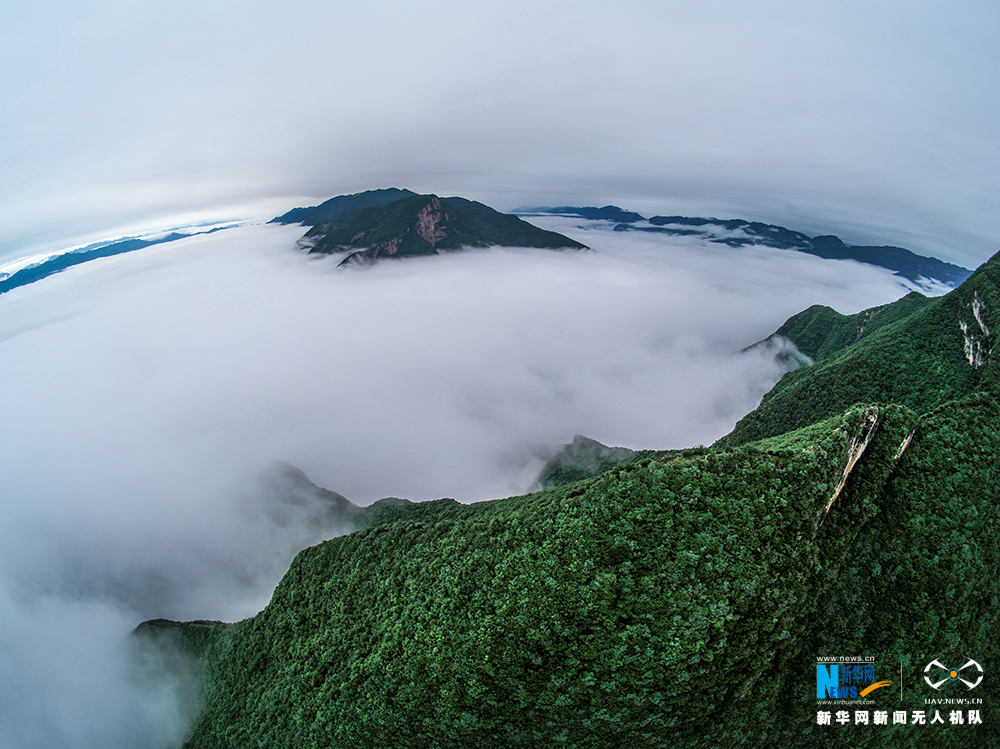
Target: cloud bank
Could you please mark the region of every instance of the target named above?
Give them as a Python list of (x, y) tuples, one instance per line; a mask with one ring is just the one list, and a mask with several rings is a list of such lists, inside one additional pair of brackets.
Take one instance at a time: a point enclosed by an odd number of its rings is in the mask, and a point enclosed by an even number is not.
[(292, 504), (273, 466), (283, 460), (301, 468), (315, 481), (363, 505), (387, 495), (420, 500), (448, 496), (467, 502), (523, 492), (532, 483), (547, 450), (581, 433), (609, 444), (637, 448), (671, 448), (711, 442), (726, 432), (781, 375), (771, 352), (738, 353), (811, 303), (829, 303), (846, 313), (895, 299), (906, 292), (888, 271), (767, 248), (733, 248), (658, 235), (616, 234), (605, 224), (553, 217), (537, 223), (572, 234), (595, 251), (492, 249), (378, 264), (368, 269), (337, 269), (335, 257), (308, 257), (293, 247), (303, 228), (263, 224), (204, 235), (82, 265), (0, 296), (0, 466), (5, 496), (0, 521), (0, 743), (11, 746), (167, 746), (183, 733), (185, 717), (175, 683), (137, 680), (125, 636), (143, 618), (236, 620), (259, 611), (296, 550), (345, 529), (322, 525), (316, 500), (302, 495)]

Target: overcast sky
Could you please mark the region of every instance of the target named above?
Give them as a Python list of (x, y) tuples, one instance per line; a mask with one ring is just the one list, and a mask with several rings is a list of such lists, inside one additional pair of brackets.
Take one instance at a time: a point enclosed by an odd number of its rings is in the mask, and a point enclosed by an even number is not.
[(526, 204), (614, 203), (650, 214), (675, 212), (768, 220), (813, 234), (835, 232), (851, 243), (891, 242), (973, 267), (993, 254), (1000, 224), (1000, 165), (998, 95), (1000, 6), (991, 0), (939, 3), (887, 0), (640, 2), (428, 0), (371, 2), (192, 0), (5, 0), (0, 9), (0, 261), (135, 229), (194, 221), (270, 215), (298, 203), (385, 185), (468, 196), (507, 210)]

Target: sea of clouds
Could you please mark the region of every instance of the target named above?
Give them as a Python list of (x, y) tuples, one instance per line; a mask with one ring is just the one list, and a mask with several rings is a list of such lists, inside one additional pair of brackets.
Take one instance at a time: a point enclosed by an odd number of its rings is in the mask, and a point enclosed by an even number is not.
[(303, 228), (255, 224), (91, 262), (0, 296), (0, 689), (0, 745), (14, 747), (157, 747), (178, 744), (188, 719), (174, 683), (140, 677), (128, 634), (144, 618), (239, 620), (261, 609), (296, 550), (343, 530), (315, 525), (307, 508), (285, 513), (274, 467), (283, 460), (304, 470), (313, 481), (364, 505), (387, 495), (422, 500), (448, 496), (469, 502), (524, 492), (554, 449), (580, 433), (614, 446), (671, 448), (710, 443), (730, 430), (782, 374), (771, 350), (740, 351), (774, 331), (787, 317), (813, 304), (828, 304), (845, 313), (892, 301), (908, 291), (887, 270), (767, 248), (731, 248), (688, 238), (613, 232), (608, 224), (553, 217), (533, 221), (588, 243), (592, 251), (476, 250), (357, 268), (337, 268), (337, 257), (308, 256), (294, 246)]

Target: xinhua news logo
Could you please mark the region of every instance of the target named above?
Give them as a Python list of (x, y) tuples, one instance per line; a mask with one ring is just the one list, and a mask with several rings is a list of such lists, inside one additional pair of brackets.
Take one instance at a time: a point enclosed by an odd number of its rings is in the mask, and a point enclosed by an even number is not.
[(871, 663), (862, 664), (816, 664), (816, 699), (859, 699), (865, 697), (876, 689), (891, 685), (889, 680), (875, 681), (875, 665)]

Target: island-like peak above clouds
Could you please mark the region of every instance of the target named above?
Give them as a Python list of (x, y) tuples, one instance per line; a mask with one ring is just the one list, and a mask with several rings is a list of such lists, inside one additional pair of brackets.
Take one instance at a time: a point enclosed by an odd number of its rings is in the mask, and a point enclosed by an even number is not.
[(484, 204), (458, 197), (440, 198), (435, 195), (418, 195), (406, 190), (387, 188), (333, 198), (317, 207), (295, 209), (273, 220), (280, 223), (301, 223), (313, 227), (304, 235), (302, 244), (313, 253), (349, 252), (343, 263), (368, 263), (380, 258), (425, 255), (466, 247), (487, 247), (491, 246), (587, 249), (584, 245), (558, 233), (541, 229), (515, 216), (498, 212)]
[(654, 216), (647, 219), (639, 214), (610, 205), (599, 208), (563, 206), (555, 207), (521, 208), (515, 212), (522, 215), (540, 214), (570, 216), (588, 219), (614, 221), (616, 231), (641, 231), (680, 236), (695, 236), (734, 247), (755, 245), (800, 251), (827, 259), (848, 259), (886, 268), (927, 290), (939, 284), (954, 288), (972, 274), (971, 270), (930, 257), (919, 255), (901, 247), (848, 245), (835, 235), (811, 236), (785, 227), (741, 219), (726, 219), (674, 216)]

